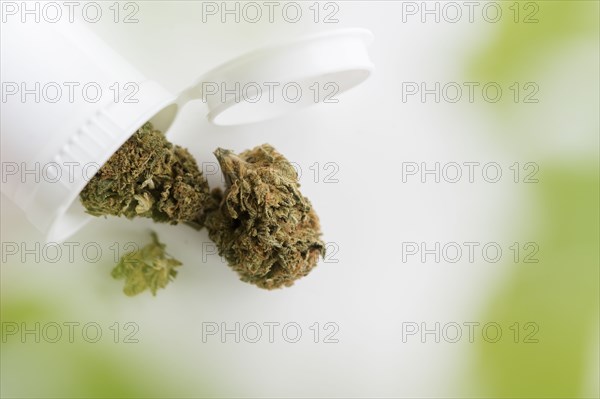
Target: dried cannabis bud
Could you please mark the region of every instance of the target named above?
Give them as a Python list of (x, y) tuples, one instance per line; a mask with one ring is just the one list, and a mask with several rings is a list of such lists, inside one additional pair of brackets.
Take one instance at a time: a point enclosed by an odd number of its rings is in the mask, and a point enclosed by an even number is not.
[(173, 280), (177, 274), (175, 267), (182, 265), (181, 262), (169, 256), (165, 250), (165, 244), (159, 242), (156, 233), (152, 232), (152, 243), (147, 245), (140, 250), (133, 251), (125, 254), (111, 272), (112, 278), (119, 279), (125, 278), (125, 286), (123, 290), (126, 295), (133, 296), (140, 293), (149, 288), (154, 296), (159, 288), (165, 288), (169, 281)]
[(211, 199), (207, 181), (200, 171), (194, 159), (187, 150), (168, 142), (162, 132), (153, 128), (152, 124), (148, 122), (143, 126), (100, 168), (98, 172), (88, 183), (80, 195), (81, 202), (89, 213), (95, 216), (107, 215), (124, 216), (131, 218), (138, 216), (151, 218), (157, 222), (167, 222), (174, 224), (181, 222), (194, 222), (202, 224), (204, 219), (203, 204)]
[(205, 223), (210, 237), (217, 245), (220, 255), (224, 256), (232, 268), (237, 271), (243, 281), (249, 282), (262, 288), (271, 289), (283, 286), (291, 286), (295, 280), (308, 274), (316, 265), (319, 257), (324, 255), (325, 247), (320, 238), (319, 220), (308, 199), (300, 193), (297, 173), (291, 164), (270, 145), (265, 144), (237, 155), (230, 151), (218, 148), (215, 152), (226, 181), (226, 191), (222, 194), (218, 191), (213, 191), (214, 198), (221, 201), (218, 209), (208, 214)]
[[(269, 289), (292, 285), (295, 280), (306, 275), (315, 267), (320, 256), (324, 255), (325, 247), (320, 238), (319, 220), (308, 199), (300, 193), (297, 173), (293, 166), (270, 145), (265, 144), (237, 155), (227, 150), (217, 149), (215, 153), (226, 180), (226, 189), (209, 191), (208, 184), (191, 155), (184, 149), (168, 142), (162, 133), (147, 122), (105, 163), (80, 194), (81, 201), (88, 213), (96, 216), (105, 215), (152, 218), (155, 222), (185, 223), (197, 228), (206, 226), (210, 237), (217, 245), (219, 252), (238, 273), (242, 280)], [(135, 295), (149, 288), (153, 294), (176, 276), (175, 267), (182, 264), (166, 254), (165, 247), (153, 232), (153, 242), (139, 251), (126, 254), (112, 272), (112, 277), (126, 279), (124, 291), (127, 295)]]

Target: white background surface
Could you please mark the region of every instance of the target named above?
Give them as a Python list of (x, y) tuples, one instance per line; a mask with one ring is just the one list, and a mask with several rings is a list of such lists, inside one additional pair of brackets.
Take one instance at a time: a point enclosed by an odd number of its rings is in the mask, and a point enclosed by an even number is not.
[[(175, 367), (183, 380), (218, 381), (219, 394), (227, 396), (262, 395), (301, 396), (433, 396), (451, 393), (472, 358), (472, 347), (464, 337), (459, 343), (422, 344), (417, 335), (402, 343), (402, 323), (487, 322), (481, 318), (486, 301), (515, 265), (509, 262), (422, 263), (417, 256), (402, 263), (401, 242), (498, 242), (506, 250), (515, 241), (528, 241), (523, 223), (537, 218), (527, 186), (514, 185), (509, 177), (493, 185), (476, 176), (477, 183), (421, 183), (416, 176), (402, 183), (401, 162), (499, 162), (506, 169), (516, 161), (525, 162), (552, 151), (552, 143), (535, 155), (498, 141), (485, 104), (401, 102), (402, 81), (465, 81), (465, 66), (478, 49), (497, 34), (494, 25), (399, 23), (400, 2), (353, 2), (342, 5), (337, 25), (314, 24), (309, 18), (298, 24), (243, 24), (199, 23), (200, 4), (180, 1), (177, 7), (166, 7), (164, 2), (151, 2), (141, 8), (139, 25), (96, 25), (93, 30), (149, 77), (176, 93), (212, 67), (247, 50), (301, 34), (344, 27), (364, 27), (376, 35), (370, 51), (376, 70), (363, 85), (339, 96), (339, 104), (321, 104), (276, 120), (237, 128), (214, 127), (206, 121), (204, 104), (195, 101), (182, 110), (170, 133), (172, 141), (188, 148), (200, 163), (216, 161), (211, 153), (217, 146), (239, 151), (268, 142), (300, 167), (303, 194), (310, 198), (320, 217), (325, 241), (340, 249), (291, 288), (269, 292), (244, 283), (215, 255), (202, 255), (209, 238), (184, 226), (156, 226), (145, 220), (96, 219), (69, 241), (99, 243), (107, 252), (100, 263), (32, 264), (2, 269), (2, 278), (12, 283), (2, 289), (54, 294), (72, 317), (138, 322), (140, 345), (127, 350)], [(184, 262), (176, 281), (152, 299), (148, 293), (130, 299), (121, 294), (122, 284), (109, 278), (112, 242), (146, 244), (150, 227), (156, 230), (170, 253)], [(202, 343), (202, 322), (229, 323), (297, 322), (304, 329), (299, 344), (285, 343), (279, 330), (272, 345), (264, 337), (259, 344), (223, 342), (215, 336)], [(2, 240), (32, 242), (41, 240), (12, 203), (2, 200)], [(313, 343), (311, 324), (337, 323), (339, 343)], [(336, 183), (324, 183), (326, 162), (337, 164)], [(316, 161), (322, 166), (318, 180), (310, 168)], [(223, 184), (218, 175), (209, 176), (210, 185)]]

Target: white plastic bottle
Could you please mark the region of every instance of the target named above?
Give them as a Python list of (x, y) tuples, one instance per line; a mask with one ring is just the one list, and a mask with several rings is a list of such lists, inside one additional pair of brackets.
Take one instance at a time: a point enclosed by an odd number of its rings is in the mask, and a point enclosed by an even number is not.
[(47, 241), (62, 242), (91, 219), (77, 198), (87, 182), (121, 145), (145, 122), (150, 121), (160, 130), (167, 132), (182, 105), (192, 99), (203, 98), (208, 107), (208, 117), (213, 123), (229, 125), (255, 122), (280, 115), (294, 108), (309, 105), (309, 101), (290, 103), (248, 100), (254, 96), (250, 89), (245, 92), (248, 98), (222, 100), (219, 96), (204, 96), (205, 83), (245, 86), (249, 82), (295, 82), (306, 87), (317, 82), (335, 82), (339, 93), (367, 79), (373, 68), (365, 48), (372, 36), (367, 30), (355, 29), (330, 32), (254, 51), (222, 65), (205, 74), (181, 93), (170, 93), (157, 82), (149, 80), (86, 28), (76, 23), (64, 24), (23, 24), (18, 21), (3, 23), (1, 47), (2, 95), (1, 126), (2, 192), (22, 209), (31, 223), (45, 235)]

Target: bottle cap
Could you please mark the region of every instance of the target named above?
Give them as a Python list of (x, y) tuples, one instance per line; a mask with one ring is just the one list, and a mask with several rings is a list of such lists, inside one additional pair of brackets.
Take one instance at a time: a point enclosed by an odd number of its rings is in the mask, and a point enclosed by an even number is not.
[(327, 100), (357, 85), (366, 79), (374, 68), (367, 51), (367, 46), (374, 38), (368, 30), (355, 28), (325, 32), (261, 48), (242, 55), (213, 69), (204, 75), (181, 96), (184, 101), (190, 98), (200, 98), (208, 105), (208, 119), (216, 125), (239, 125), (262, 121), (282, 115), (296, 109)]

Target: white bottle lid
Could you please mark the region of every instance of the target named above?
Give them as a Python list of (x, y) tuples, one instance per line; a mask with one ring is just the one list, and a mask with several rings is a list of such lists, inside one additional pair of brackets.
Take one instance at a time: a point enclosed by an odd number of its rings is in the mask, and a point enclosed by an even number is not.
[[(319, 34), (253, 51), (226, 63), (201, 76), (195, 83), (178, 95), (171, 94), (159, 84), (146, 78), (87, 29), (78, 24), (54, 25), (9, 23), (3, 25), (1, 62), (3, 89), (1, 130), (2, 150), (2, 192), (22, 209), (30, 222), (43, 233), (48, 242), (62, 242), (93, 218), (86, 213), (77, 197), (93, 175), (128, 138), (145, 122), (150, 121), (165, 133), (183, 105), (191, 99), (201, 99), (207, 104), (209, 121), (219, 125), (236, 125), (266, 120), (322, 100), (309, 91), (311, 86), (330, 84), (339, 93), (359, 84), (369, 76), (373, 68), (366, 49), (372, 38), (371, 32), (363, 29), (346, 29)], [(292, 85), (292, 91), (303, 90), (299, 100), (276, 101), (258, 90), (266, 84)], [(69, 101), (68, 91), (75, 87), (81, 95), (86, 84), (88, 94), (101, 88), (102, 96), (96, 101)], [(215, 95), (211, 90), (217, 87), (231, 88), (236, 86), (242, 88), (239, 97)], [(59, 100), (52, 102), (58, 89), (62, 85), (63, 93)], [(135, 102), (125, 101), (135, 88)], [(35, 91), (44, 98), (37, 102)]]
[[(362, 29), (343, 29), (316, 34), (298, 39), (258, 49), (240, 56), (215, 68), (202, 76), (198, 81), (182, 94), (182, 98), (202, 98), (208, 106), (208, 119), (218, 125), (236, 125), (252, 123), (270, 119), (324, 100), (328, 92), (338, 94), (359, 84), (369, 76), (373, 69), (367, 50), (367, 45), (372, 41), (373, 37), (369, 30)], [(288, 87), (292, 93), (286, 98), (269, 98), (268, 85), (277, 85), (280, 92)], [(231, 95), (223, 98), (221, 86), (231, 89), (238, 85), (241, 99)], [(214, 95), (207, 94), (205, 88), (212, 89), (219, 86), (219, 92)], [(326, 85), (330, 85), (331, 90), (327, 90)]]

